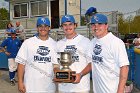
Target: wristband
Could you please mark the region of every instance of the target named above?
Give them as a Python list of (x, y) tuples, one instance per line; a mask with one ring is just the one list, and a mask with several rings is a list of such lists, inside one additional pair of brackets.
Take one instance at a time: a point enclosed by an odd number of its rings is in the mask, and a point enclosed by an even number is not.
[(80, 78), (84, 77), (83, 76), (82, 72), (80, 73), (78, 74), (80, 74)]

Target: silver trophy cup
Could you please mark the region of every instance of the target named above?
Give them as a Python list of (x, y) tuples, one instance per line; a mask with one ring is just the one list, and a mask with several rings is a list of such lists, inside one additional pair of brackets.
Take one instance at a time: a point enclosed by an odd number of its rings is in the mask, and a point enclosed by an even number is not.
[(58, 60), (59, 64), (63, 67), (61, 69), (55, 72), (55, 74), (54, 81), (57, 82), (62, 83), (60, 82), (65, 83), (69, 83), (74, 82), (75, 78), (75, 76), (71, 75), (76, 73), (76, 72), (71, 70), (69, 67), (73, 62), (72, 58), (72, 54), (69, 52), (59, 52), (60, 56), (60, 58), (58, 58)]
[(68, 67), (73, 63), (72, 56), (73, 55), (69, 52), (60, 52), (60, 58), (58, 60), (59, 64), (63, 67), (62, 68), (61, 70), (66, 71), (70, 71), (72, 70)]

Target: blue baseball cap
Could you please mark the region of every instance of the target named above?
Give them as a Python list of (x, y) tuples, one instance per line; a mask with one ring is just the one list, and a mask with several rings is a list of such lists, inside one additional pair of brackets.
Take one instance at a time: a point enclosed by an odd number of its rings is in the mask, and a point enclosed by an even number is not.
[(48, 18), (40, 17), (37, 19), (37, 27), (41, 25), (45, 25), (50, 26), (50, 22)]
[(107, 16), (106, 16), (103, 14), (97, 14), (99, 13), (95, 14), (96, 15), (92, 16), (91, 21), (90, 23), (92, 24), (95, 23), (93, 24), (98, 23), (102, 23), (103, 24), (108, 23), (108, 21)]
[(16, 32), (15, 28), (11, 28), (10, 30), (11, 34), (16, 34)]
[(97, 9), (95, 7), (91, 7), (86, 11), (85, 15), (89, 15), (93, 13), (97, 13)]
[(75, 22), (75, 20), (73, 16), (71, 15), (64, 15), (61, 19), (61, 25), (66, 22), (76, 23)]

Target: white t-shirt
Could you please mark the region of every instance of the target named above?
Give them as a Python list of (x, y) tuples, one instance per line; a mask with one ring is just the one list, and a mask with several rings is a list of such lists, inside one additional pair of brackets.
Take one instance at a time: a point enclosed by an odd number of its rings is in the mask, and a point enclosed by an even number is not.
[(48, 39), (49, 40), (43, 41), (35, 36), (31, 38), (24, 41), (18, 53), (16, 58), (16, 62), (20, 63), (21, 64), (25, 65), (24, 81), (24, 85), (25, 83), (27, 93), (54, 93), (55, 91), (55, 85), (52, 80), (53, 78), (53, 63), (56, 64), (57, 64), (57, 56), (56, 47), (56, 43), (53, 39), (49, 37)]
[(115, 93), (117, 92), (119, 80), (120, 68), (121, 67), (125, 65), (129, 65), (129, 63), (125, 47), (124, 43), (118, 38), (111, 33), (108, 33), (107, 35), (102, 38), (98, 39), (97, 38), (93, 38), (91, 42), (92, 46), (91, 53), (92, 51), (92, 73), (93, 85), (93, 89), (94, 93)]
[[(73, 59), (74, 57), (74, 62), (70, 67), (70, 68), (72, 71), (76, 71), (76, 73), (78, 73), (82, 71), (88, 64), (89, 63), (87, 59), (86, 58), (88, 51), (87, 53), (88, 49), (88, 46), (90, 42), (91, 41), (87, 38), (81, 35), (78, 35), (76, 36), (72, 39), (67, 39), (65, 38), (59, 41), (58, 42), (57, 44), (58, 52), (62, 52), (67, 51), (67, 52), (69, 51), (74, 53)], [(60, 83), (59, 86), (59, 91), (66, 92), (78, 92), (89, 91), (90, 89), (90, 75), (88, 74), (84, 76), (83, 76), (80, 82), (81, 83), (76, 84), (70, 83)]]

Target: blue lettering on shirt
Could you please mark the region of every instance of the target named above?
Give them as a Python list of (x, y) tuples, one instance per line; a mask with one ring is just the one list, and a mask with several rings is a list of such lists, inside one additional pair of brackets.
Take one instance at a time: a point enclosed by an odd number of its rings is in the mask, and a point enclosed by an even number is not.
[[(50, 52), (49, 48), (45, 46), (39, 46), (39, 48), (37, 49), (37, 54), (39, 54), (39, 55), (36, 55), (34, 56), (34, 62), (38, 62), (38, 63), (46, 63), (46, 62), (51, 62), (51, 57), (50, 56), (47, 56)], [(40, 56), (39, 56), (40, 55)]]
[(39, 46), (38, 50), (37, 48), (37, 53), (43, 56), (45, 56), (49, 54), (50, 50), (49, 51), (48, 47), (43, 46)]
[(43, 62), (47, 63), (45, 62), (51, 62), (51, 57), (44, 57), (38, 56), (34, 56), (34, 61)]
[(75, 45), (70, 45), (66, 46), (66, 48), (64, 50), (64, 52), (69, 52), (73, 54), (72, 56), (72, 60), (75, 62), (79, 62), (79, 56), (80, 55), (76, 54), (77, 48), (76, 49)]
[(98, 64), (103, 62), (103, 56), (102, 58), (99, 54), (101, 53), (102, 49), (101, 45), (96, 44), (93, 51), (92, 60), (93, 62)]

